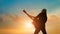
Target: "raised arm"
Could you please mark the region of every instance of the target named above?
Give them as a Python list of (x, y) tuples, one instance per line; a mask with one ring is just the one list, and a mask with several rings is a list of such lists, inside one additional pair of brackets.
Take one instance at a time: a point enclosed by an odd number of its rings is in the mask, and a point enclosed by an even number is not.
[(32, 19), (35, 17), (30, 15), (29, 15), (24, 9), (23, 11), (26, 15)]

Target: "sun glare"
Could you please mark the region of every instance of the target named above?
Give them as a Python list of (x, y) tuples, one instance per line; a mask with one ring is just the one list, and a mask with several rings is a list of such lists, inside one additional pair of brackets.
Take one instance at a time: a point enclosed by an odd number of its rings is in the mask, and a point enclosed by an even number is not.
[(28, 22), (29, 23), (25, 23), (25, 27), (28, 28), (32, 28), (33, 27), (32, 23)]

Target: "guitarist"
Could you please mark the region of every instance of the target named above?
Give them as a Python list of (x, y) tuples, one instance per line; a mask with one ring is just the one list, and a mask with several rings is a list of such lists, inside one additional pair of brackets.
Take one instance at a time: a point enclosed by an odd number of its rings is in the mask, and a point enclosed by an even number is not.
[(47, 12), (46, 11), (48, 10), (44, 9), (40, 12), (42, 13), (40, 13), (35, 17), (38, 18), (39, 18), (41, 25), (41, 31), (44, 33), (42, 34), (47, 34), (45, 27), (45, 24), (47, 20)]
[(40, 30), (44, 33), (42, 34), (47, 34), (45, 28), (45, 24), (47, 20), (47, 16), (46, 9), (43, 9), (41, 13), (40, 13), (35, 17), (34, 17), (30, 15), (24, 10), (22, 11), (25, 13), (34, 21), (32, 22), (35, 28), (35, 30), (34, 34), (38, 34)]

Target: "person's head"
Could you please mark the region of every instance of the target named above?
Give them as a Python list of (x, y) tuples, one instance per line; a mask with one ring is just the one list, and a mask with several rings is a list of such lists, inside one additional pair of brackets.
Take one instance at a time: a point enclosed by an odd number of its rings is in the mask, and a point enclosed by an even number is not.
[(42, 9), (42, 12), (40, 13), (46, 13), (47, 10), (46, 9)]

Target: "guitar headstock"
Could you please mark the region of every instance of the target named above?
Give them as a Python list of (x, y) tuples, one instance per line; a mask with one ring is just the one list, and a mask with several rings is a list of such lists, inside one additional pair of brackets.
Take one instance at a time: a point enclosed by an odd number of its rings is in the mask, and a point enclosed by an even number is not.
[(24, 13), (28, 13), (24, 10), (23, 11)]

